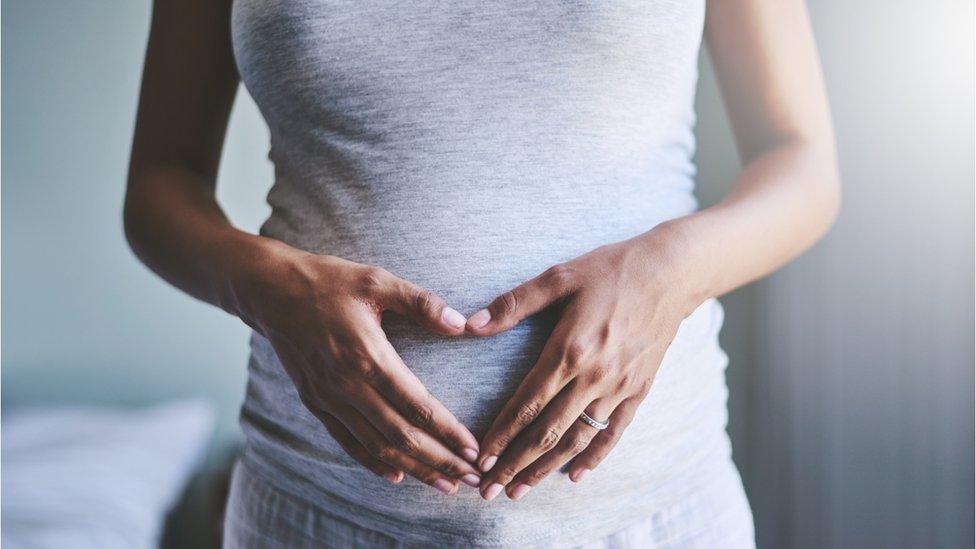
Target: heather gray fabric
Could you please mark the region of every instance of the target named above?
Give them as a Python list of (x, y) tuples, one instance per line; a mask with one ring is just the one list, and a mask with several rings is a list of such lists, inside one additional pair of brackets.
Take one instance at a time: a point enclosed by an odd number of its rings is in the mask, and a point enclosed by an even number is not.
[[(236, 0), (231, 24), (240, 75), (269, 124), (276, 181), (267, 199), (274, 210), (261, 232), (300, 248), (382, 267), (437, 292), (462, 313), (471, 314), (501, 292), (559, 262), (645, 231), (663, 221), (693, 211), (693, 99), (704, 8), (703, 0), (583, 1), (328, 2), (316, 0)], [(470, 488), (451, 499), (413, 480), (394, 487), (352, 461), (302, 406), (266, 339), (253, 336), (248, 388), (241, 419), (246, 436), (245, 464), (276, 487), (340, 519), (407, 543), (425, 545), (579, 544), (621, 530), (684, 500), (733, 471), (726, 432), (725, 356), (716, 342), (723, 312), (712, 299), (685, 321), (666, 358), (652, 392), (613, 454), (579, 486), (560, 474), (553, 475), (520, 501), (485, 502)], [(479, 437), (539, 354), (553, 321), (544, 313), (497, 337), (448, 339), (432, 335), (395, 316), (383, 322), (391, 342), (431, 391)], [(699, 514), (688, 530), (708, 528), (707, 513)]]

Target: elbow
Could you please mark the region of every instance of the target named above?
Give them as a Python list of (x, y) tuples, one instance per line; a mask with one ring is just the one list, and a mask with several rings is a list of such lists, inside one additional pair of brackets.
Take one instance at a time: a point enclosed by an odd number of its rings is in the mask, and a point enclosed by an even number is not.
[(122, 217), (122, 223), (125, 239), (130, 250), (138, 256), (138, 231), (136, 227), (135, 215), (133, 212), (133, 208), (130, 204), (128, 194), (123, 206)]
[(821, 200), (822, 222), (823, 226), (822, 233), (825, 234), (833, 227), (837, 220), (841, 210), (843, 198), (841, 178), (837, 169), (831, 173), (826, 175), (820, 179), (821, 193)]
[(837, 220), (839, 216), (843, 202), (842, 182), (840, 176), (838, 175), (831, 184), (831, 199), (827, 224), (829, 228), (833, 226)]
[(144, 201), (141, 197), (141, 189), (137, 182), (137, 177), (134, 173), (129, 179), (122, 209), (122, 225), (125, 238), (130, 249), (139, 259), (143, 260), (142, 250), (144, 246), (146, 229), (145, 224), (146, 215), (142, 206)]
[(821, 155), (823, 171), (818, 179), (821, 188), (823, 220), (823, 233), (826, 234), (835, 224), (841, 211), (843, 200), (843, 189), (842, 180), (836, 154), (832, 146), (825, 157)]
[(806, 183), (800, 187), (804, 189), (809, 210), (814, 213), (812, 219), (818, 230), (816, 236), (818, 240), (829, 232), (839, 217), (843, 201), (842, 182), (837, 153), (832, 137), (822, 137), (816, 138), (808, 137), (795, 139), (788, 141), (785, 150), (793, 154), (796, 161), (797, 173), (803, 174), (800, 179)]

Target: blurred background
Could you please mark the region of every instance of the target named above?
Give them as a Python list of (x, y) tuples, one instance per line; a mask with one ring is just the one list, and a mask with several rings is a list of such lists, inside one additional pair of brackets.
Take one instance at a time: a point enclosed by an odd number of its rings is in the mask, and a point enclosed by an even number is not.
[[(837, 227), (812, 251), (776, 275), (724, 298), (728, 316), (722, 339), (730, 355), (731, 425), (735, 454), (753, 506), (760, 547), (972, 547), (974, 543), (974, 115), (974, 7), (971, 1), (821, 0), (810, 5), (835, 121), (846, 196)], [(195, 480), (185, 492), (180, 482), (159, 494), (163, 513), (174, 496), (182, 502), (167, 518), (166, 545), (202, 547), (214, 528), (203, 519), (220, 500), (219, 479), (240, 436), (235, 420), (245, 384), (247, 330), (240, 322), (165, 285), (137, 262), (124, 243), (121, 208), (150, 10), (149, 1), (8, 0), (2, 4), (2, 374), (4, 530), (15, 489), (12, 421), (25, 411), (72, 405), (67, 418), (88, 418), (88, 405), (141, 406), (194, 398), (180, 410), (198, 434), (185, 461)], [(272, 181), (267, 130), (246, 91), (241, 91), (232, 117), (220, 175), (219, 198), (236, 224), (254, 231), (269, 212), (263, 199)], [(740, 167), (707, 57), (702, 55), (698, 101), (699, 195), (704, 205), (718, 201)], [(165, 410), (129, 428), (144, 433)]]

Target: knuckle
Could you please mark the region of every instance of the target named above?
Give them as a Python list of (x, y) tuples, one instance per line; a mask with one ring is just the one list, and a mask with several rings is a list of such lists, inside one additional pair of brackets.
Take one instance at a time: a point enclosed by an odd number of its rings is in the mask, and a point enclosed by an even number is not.
[(601, 384), (611, 379), (617, 369), (606, 363), (601, 363), (591, 367), (587, 375), (592, 384)]
[[(436, 482), (444, 477), (443, 475), (435, 471), (430, 471), (426, 470), (418, 472), (418, 478), (423, 482), (431, 486), (434, 486)], [(452, 479), (446, 479), (450, 481)]]
[(351, 361), (351, 370), (359, 377), (363, 379), (370, 379), (375, 378), (378, 372), (375, 366), (372, 362), (360, 358), (355, 360)]
[(563, 344), (561, 351), (564, 364), (571, 369), (575, 369), (581, 366), (587, 354), (589, 349), (587, 345), (581, 341), (577, 340), (573, 340)]
[(519, 303), (519, 299), (515, 290), (509, 290), (501, 295), (496, 302), (498, 310), (497, 312), (501, 315), (511, 315), (517, 312)]
[(501, 469), (497, 478), (496, 481), (502, 484), (507, 484), (517, 475), (519, 471), (515, 468), (511, 466), (508, 466)]
[(553, 427), (548, 427), (537, 434), (534, 442), (536, 447), (543, 451), (547, 451), (553, 448), (559, 441), (561, 436), (559, 430)]
[(511, 435), (504, 433), (498, 433), (493, 439), (491, 443), (486, 446), (493, 448), (501, 449), (505, 448), (509, 446), (513, 439)]
[(397, 449), (391, 446), (387, 445), (382, 445), (376, 456), (381, 460), (387, 462), (395, 462), (400, 461), (400, 454)]
[(429, 313), (435, 309), (438, 301), (437, 297), (429, 290), (419, 290), (414, 297), (415, 305), (418, 310)]
[(571, 290), (575, 285), (577, 275), (576, 271), (571, 265), (565, 264), (558, 264), (547, 269), (543, 275), (547, 285), (551, 286), (560, 292), (565, 292)]
[(536, 402), (530, 402), (519, 406), (514, 415), (514, 423), (522, 427), (527, 426), (533, 422), (539, 414), (541, 410), (541, 406)]
[(439, 462), (436, 466), (436, 468), (445, 473), (451, 476), (457, 477), (461, 476), (464, 472), (458, 464), (454, 460), (448, 459), (444, 459)]
[(649, 389), (649, 383), (641, 376), (633, 372), (625, 372), (617, 378), (616, 388), (620, 393), (633, 394), (640, 394), (644, 389), (646, 384)]
[(389, 272), (380, 267), (370, 266), (363, 269), (360, 275), (359, 284), (362, 291), (368, 295), (373, 294), (377, 292), (384, 287), (389, 277)]
[(408, 427), (404, 427), (396, 430), (391, 435), (391, 442), (396, 449), (408, 454), (413, 454), (417, 452), (420, 446), (419, 439), (416, 430)]
[(553, 375), (566, 379), (575, 378), (581, 372), (583, 367), (581, 360), (570, 360), (564, 357), (559, 361), (553, 369)]
[[(331, 334), (327, 334), (324, 346), (323, 361), (336, 366), (342, 366), (356, 362), (362, 359), (361, 349), (356, 346), (347, 344), (341, 342)], [(311, 348), (306, 359), (309, 362), (314, 363), (318, 362), (315, 356), (319, 354), (319, 349)]]
[(534, 485), (540, 482), (549, 475), (550, 471), (549, 467), (537, 467), (530, 470), (526, 476), (526, 479), (530, 485)]
[(653, 378), (645, 378), (640, 380), (637, 384), (637, 395), (642, 399), (646, 397), (650, 391), (653, 383)]
[(580, 453), (588, 447), (592, 439), (591, 435), (581, 432), (573, 436), (569, 445), (569, 451), (574, 454)]
[(426, 427), (432, 424), (433, 420), (433, 410), (431, 406), (425, 403), (419, 402), (413, 402), (409, 404), (408, 419), (411, 423), (421, 427)]
[(374, 440), (369, 440), (364, 445), (368, 452), (383, 461), (389, 462), (396, 457), (396, 452), (394, 448), (380, 441)]

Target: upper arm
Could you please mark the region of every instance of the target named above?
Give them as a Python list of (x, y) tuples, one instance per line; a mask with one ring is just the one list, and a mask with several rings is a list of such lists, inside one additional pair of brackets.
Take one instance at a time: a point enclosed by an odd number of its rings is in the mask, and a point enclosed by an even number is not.
[(829, 110), (816, 48), (806, 8), (802, 0), (708, 0), (705, 27), (706, 39), (741, 157), (747, 160), (776, 145), (786, 141), (799, 139), (833, 149), (833, 136)]
[(227, 124), (239, 80), (233, 58), (230, 30), (231, 0), (157, 0), (154, 5), (136, 124), (130, 168), (130, 186), (144, 172), (161, 165), (176, 166), (193, 171), (212, 186), (215, 179)]

